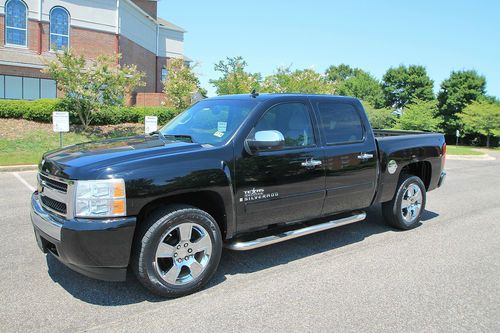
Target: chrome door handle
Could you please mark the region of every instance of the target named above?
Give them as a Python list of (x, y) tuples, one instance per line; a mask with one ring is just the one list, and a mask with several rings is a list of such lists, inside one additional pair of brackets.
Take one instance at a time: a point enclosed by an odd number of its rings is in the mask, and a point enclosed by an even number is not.
[(318, 166), (322, 164), (323, 163), (319, 160), (309, 159), (305, 161), (300, 164), (304, 167), (309, 167), (307, 168)]
[(362, 153), (362, 154), (357, 156), (357, 158), (361, 160), (365, 160), (373, 158), (373, 154)]

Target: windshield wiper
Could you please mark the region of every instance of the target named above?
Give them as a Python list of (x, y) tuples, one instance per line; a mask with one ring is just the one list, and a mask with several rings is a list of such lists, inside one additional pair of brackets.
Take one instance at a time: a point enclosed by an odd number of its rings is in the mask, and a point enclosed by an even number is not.
[(150, 136), (157, 135), (163, 140), (161, 141), (166, 141), (166, 139), (164, 135), (159, 131), (154, 131), (149, 133)]
[(168, 134), (164, 135), (162, 134), (164, 138), (172, 138), (175, 140), (180, 141), (193, 143), (195, 142), (192, 137), (191, 135), (183, 134)]
[(152, 131), (154, 132), (150, 132), (149, 135), (158, 135), (163, 141), (167, 141), (167, 137), (168, 139), (172, 139), (175, 141), (180, 141), (194, 143), (192, 136), (185, 134), (164, 134), (160, 131)]

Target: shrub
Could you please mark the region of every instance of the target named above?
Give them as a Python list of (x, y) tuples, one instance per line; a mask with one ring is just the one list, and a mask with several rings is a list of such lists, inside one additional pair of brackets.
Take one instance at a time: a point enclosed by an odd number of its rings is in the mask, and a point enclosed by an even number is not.
[[(70, 114), (70, 124), (82, 124), (74, 106), (66, 100), (56, 99), (41, 99), (36, 101), (16, 100), (0, 100), (0, 118), (12, 118), (23, 119), (48, 123), (52, 122), (52, 112), (57, 111), (68, 111)], [(174, 108), (158, 107), (136, 107), (110, 106), (102, 109), (98, 112), (92, 113), (92, 120), (94, 125), (111, 125), (125, 123), (144, 123), (144, 116), (158, 116), (158, 123), (163, 124), (167, 122), (179, 113)]]
[(19, 100), (0, 100), (0, 118), (13, 118), (30, 120), (44, 122), (51, 122), (52, 112), (59, 111), (59, 106), (60, 100), (54, 99), (41, 99), (33, 101)]

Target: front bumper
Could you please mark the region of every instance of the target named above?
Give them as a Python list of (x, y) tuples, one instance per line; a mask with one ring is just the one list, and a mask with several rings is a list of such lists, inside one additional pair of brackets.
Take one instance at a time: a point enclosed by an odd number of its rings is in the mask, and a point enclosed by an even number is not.
[(447, 174), (446, 171), (443, 170), (440, 175), (440, 176), (437, 187), (441, 187), (445, 180)]
[(73, 219), (67, 220), (52, 213), (43, 208), (40, 202), (38, 192), (34, 192), (31, 201), (31, 218), (37, 242), (41, 250), (45, 253), (49, 252), (67, 266), (80, 273), (93, 278), (110, 281), (125, 281), (127, 268), (129, 262), (136, 221), (136, 217), (129, 217), (106, 219)]

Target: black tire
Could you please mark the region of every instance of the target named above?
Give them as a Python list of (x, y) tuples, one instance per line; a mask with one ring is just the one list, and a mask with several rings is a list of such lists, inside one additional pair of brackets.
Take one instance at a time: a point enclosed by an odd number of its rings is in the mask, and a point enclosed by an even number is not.
[[(392, 226), (399, 229), (406, 230), (412, 229), (420, 225), (421, 216), (425, 209), (426, 199), (426, 189), (421, 179), (415, 175), (403, 174), (400, 178), (396, 192), (392, 200), (382, 204), (382, 208), (383, 214), (387, 223)], [(403, 199), (408, 188), (414, 184), (419, 187), (422, 195), (421, 206), (419, 211), (415, 218), (410, 221), (406, 220), (403, 215), (402, 205)]]
[[(166, 207), (157, 209), (144, 221), (139, 225), (136, 233), (132, 256), (131, 265), (134, 272), (140, 282), (148, 289), (158, 295), (171, 298), (184, 296), (197, 291), (203, 287), (210, 279), (216, 271), (220, 260), (222, 249), (222, 239), (221, 232), (215, 220), (206, 212), (191, 206), (183, 205), (173, 205)], [(212, 247), (211, 254), (205, 267), (201, 274), (194, 280), (182, 285), (170, 284), (162, 278), (157, 269), (157, 264), (156, 252), (160, 242), (169, 230), (188, 221), (195, 223), (204, 228), (207, 232), (210, 238)]]

